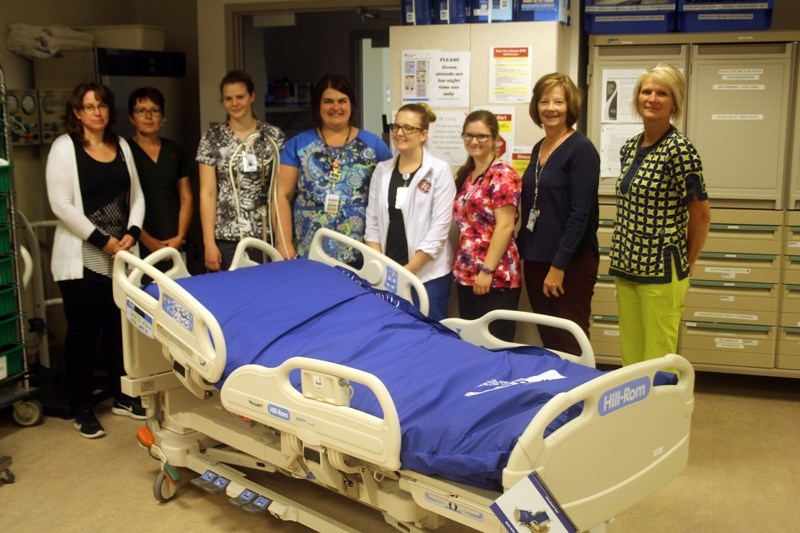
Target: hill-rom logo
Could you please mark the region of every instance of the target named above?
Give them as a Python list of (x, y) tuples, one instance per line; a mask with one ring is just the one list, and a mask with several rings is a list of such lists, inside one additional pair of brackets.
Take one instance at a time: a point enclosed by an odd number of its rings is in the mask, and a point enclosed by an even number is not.
[(606, 391), (599, 399), (598, 410), (600, 415), (604, 416), (622, 408), (645, 399), (649, 394), (651, 386), (649, 377), (642, 377)]
[(285, 420), (290, 420), (291, 416), (288, 410), (278, 406), (271, 404), (268, 407), (268, 413), (273, 416)]

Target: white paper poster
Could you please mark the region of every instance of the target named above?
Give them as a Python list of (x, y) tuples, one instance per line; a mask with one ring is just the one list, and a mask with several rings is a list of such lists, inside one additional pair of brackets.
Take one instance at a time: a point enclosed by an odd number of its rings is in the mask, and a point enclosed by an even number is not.
[(635, 83), (642, 71), (641, 69), (607, 69), (603, 71), (602, 90), (602, 110), (601, 123), (622, 123), (639, 122), (638, 117), (634, 114), (633, 103), (633, 94)]
[(425, 102), (432, 107), (469, 107), (470, 52), (446, 52), (435, 50), (423, 50), (419, 51), (403, 51), (402, 70), (402, 103)]
[(467, 154), (461, 136), (463, 124), (467, 115), (467, 111), (455, 111), (434, 109), (438, 119), (430, 125), (428, 140), (426, 146), (430, 153), (446, 161), (452, 166), (462, 166), (466, 160)]
[(489, 102), (494, 103), (529, 103), (532, 93), (532, 47), (528, 46), (520, 47), (489, 47)]

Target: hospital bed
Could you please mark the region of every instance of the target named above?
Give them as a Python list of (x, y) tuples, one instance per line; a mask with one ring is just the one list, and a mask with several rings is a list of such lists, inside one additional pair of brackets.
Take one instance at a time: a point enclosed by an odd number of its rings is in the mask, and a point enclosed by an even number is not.
[[(254, 482), (241, 468), (281, 473), (317, 484), (380, 511), (387, 522), (402, 531), (429, 531), (452, 521), (479, 531), (506, 531), (489, 507), (502, 494), (536, 470), (579, 530), (602, 529), (605, 522), (672, 480), (686, 466), (693, 401), (694, 372), (686, 360), (675, 354), (604, 373), (596, 372), (589, 342), (575, 323), (529, 313), (496, 311), (476, 321), (446, 319), (443, 326), (424, 318), (428, 300), (421, 282), (402, 267), (358, 242), (327, 230), (318, 231), (309, 260), (284, 262), (270, 245), (250, 238), (240, 243), (230, 272), (190, 277), (177, 252), (166, 248), (143, 260), (120, 251), (114, 265), (114, 299), (122, 311), (125, 366), (122, 391), (141, 398), (149, 416), (138, 438), (164, 466), (153, 487), (156, 500), (169, 501), (178, 489), (181, 468), (201, 474), (191, 482), (211, 492), (225, 492), (234, 504), (252, 512), (260, 511), (322, 531), (355, 531), (350, 527)], [(497, 318), (564, 328), (575, 334), (584, 352), (578, 355), (538, 352), (493, 338), (487, 325)], [(484, 381), (463, 395), (457, 387), (462, 375), (520, 365), (525, 367), (520, 377)], [(436, 455), (461, 438), (479, 450), (477, 456), (496, 455), (502, 463), (482, 479), (483, 465), (469, 472), (474, 458), (457, 449), (440, 461)], [(546, 389), (576, 382), (569, 390), (553, 391), (535, 409), (514, 411), (523, 399), (502, 397), (514, 391)], [(360, 269), (338, 264), (325, 250), (330, 241), (357, 248), (365, 258)], [(484, 448), (505, 426), (517, 428), (496, 453)], [(479, 395), (491, 408), (484, 412), (452, 408)], [(437, 442), (429, 449), (409, 450), (417, 434), (432, 433)], [(445, 384), (429, 402), (414, 387), (429, 387), (432, 377)], [(354, 342), (351, 352), (337, 362), (326, 355)], [(293, 305), (291, 296), (307, 286), (311, 292), (300, 305)], [(422, 375), (412, 379), (393, 375), (419, 365)], [(534, 380), (526, 365), (552, 364)], [(673, 384), (656, 385), (664, 370), (678, 375)], [(170, 257), (173, 267), (163, 274), (151, 265)], [(248, 257), (264, 252), (274, 262), (260, 266)], [(407, 329), (424, 338), (400, 342)], [(467, 429), (451, 428), (450, 419), (462, 419)], [(416, 292), (420, 311), (405, 302)], [(494, 416), (497, 428), (479, 425)], [(458, 361), (431, 371), (439, 361)], [(352, 312), (364, 308), (368, 316), (357, 318)], [(143, 275), (155, 282), (142, 288)], [(387, 326), (375, 325), (385, 313)], [(421, 414), (418, 426), (409, 420)], [(390, 343), (377, 344), (385, 334)], [(446, 412), (435, 414), (440, 402)], [(428, 346), (442, 347), (424, 354)]]

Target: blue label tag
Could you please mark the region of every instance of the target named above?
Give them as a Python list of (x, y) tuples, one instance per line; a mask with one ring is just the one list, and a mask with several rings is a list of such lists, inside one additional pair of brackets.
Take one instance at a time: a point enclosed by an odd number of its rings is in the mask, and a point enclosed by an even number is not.
[(388, 291), (396, 294), (398, 290), (398, 281), (399, 277), (398, 272), (389, 266), (386, 266), (386, 278), (384, 288)]
[(604, 416), (622, 408), (645, 399), (650, 394), (651, 384), (649, 377), (642, 377), (614, 388), (607, 391), (599, 398), (598, 409), (600, 415)]
[(290, 413), (287, 409), (271, 404), (268, 407), (268, 413), (273, 416), (288, 421), (291, 417)]

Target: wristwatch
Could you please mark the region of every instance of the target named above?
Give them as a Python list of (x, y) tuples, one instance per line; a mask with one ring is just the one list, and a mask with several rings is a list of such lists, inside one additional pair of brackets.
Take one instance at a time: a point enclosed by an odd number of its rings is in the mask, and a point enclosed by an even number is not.
[(482, 266), (480, 270), (480, 272), (486, 274), (490, 274), (490, 275), (494, 273), (494, 269), (490, 269), (484, 266)]

